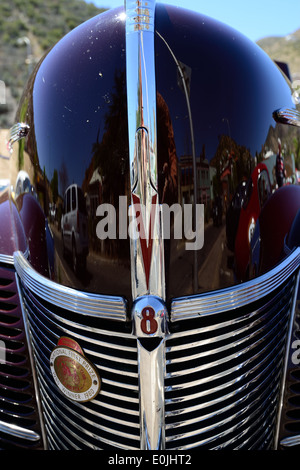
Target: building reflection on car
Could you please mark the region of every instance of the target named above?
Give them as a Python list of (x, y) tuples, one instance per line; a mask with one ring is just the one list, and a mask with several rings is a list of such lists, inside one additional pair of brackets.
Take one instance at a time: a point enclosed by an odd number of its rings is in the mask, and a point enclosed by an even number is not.
[(62, 241), (64, 254), (71, 254), (72, 258), (72, 266), (76, 274), (79, 268), (80, 267), (86, 268), (86, 259), (89, 251), (88, 242), (88, 218), (85, 200), (82, 190), (77, 184), (71, 184), (64, 193), (63, 212), (61, 222)]

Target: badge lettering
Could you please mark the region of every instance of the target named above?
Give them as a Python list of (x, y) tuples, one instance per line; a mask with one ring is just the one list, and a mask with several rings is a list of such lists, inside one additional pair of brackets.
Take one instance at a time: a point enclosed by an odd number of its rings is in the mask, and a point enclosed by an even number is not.
[(141, 313), (142, 318), (141, 323), (141, 330), (146, 334), (153, 334), (157, 331), (158, 327), (158, 324), (156, 319), (155, 318), (155, 312), (153, 308), (151, 307), (144, 307)]

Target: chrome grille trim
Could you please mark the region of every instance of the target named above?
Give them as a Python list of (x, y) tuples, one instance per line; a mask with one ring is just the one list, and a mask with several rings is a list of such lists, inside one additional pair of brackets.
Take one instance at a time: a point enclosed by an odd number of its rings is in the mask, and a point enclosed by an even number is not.
[[(177, 399), (166, 400), (166, 403), (174, 403), (181, 402), (196, 398), (202, 398), (207, 395), (213, 392), (224, 391), (224, 389), (228, 389), (236, 383), (236, 378), (230, 379), (226, 382), (222, 382), (221, 386), (216, 386), (208, 387), (202, 392), (191, 394), (187, 396), (183, 396)], [(255, 381), (258, 376), (259, 372), (259, 368), (263, 368), (261, 373), (265, 373), (267, 370), (268, 362), (266, 362), (270, 359), (271, 351), (270, 353), (248, 371), (247, 371), (239, 376), (239, 382), (243, 379), (248, 379), (251, 374), (255, 376), (251, 379)], [(174, 385), (171, 387), (166, 387), (166, 391), (172, 391), (181, 390), (185, 388), (201, 385), (207, 383), (207, 375), (205, 378), (197, 380), (190, 382), (185, 382), (179, 385)], [(232, 367), (231, 369), (226, 369), (223, 373), (215, 374), (209, 376), (209, 380), (213, 380), (222, 379), (231, 374), (236, 371), (236, 367)], [(238, 388), (231, 394), (227, 397), (231, 397), (236, 394), (237, 391), (241, 391), (247, 388), (248, 384), (246, 382), (245, 385)], [(179, 375), (169, 373), (168, 378), (172, 378)], [(215, 400), (215, 404), (216, 403), (224, 399), (224, 394), (221, 399)], [(247, 365), (247, 361), (244, 363), (239, 366)], [(203, 404), (200, 406), (203, 407)]]
[[(41, 385), (44, 391), (49, 397), (52, 402), (51, 396), (51, 392), (50, 387), (46, 381), (43, 373), (43, 369), (39, 365), (39, 369), (41, 380)], [(110, 404), (109, 405), (105, 403), (95, 400), (94, 405), (100, 408), (106, 408), (109, 410), (114, 409), (124, 414), (124, 408), (120, 406), (114, 406)], [(72, 414), (74, 411), (72, 407), (80, 408), (85, 411), (85, 404), (76, 403), (70, 401), (66, 401), (66, 405), (64, 405), (64, 409), (70, 411)], [(139, 398), (134, 399), (130, 398), (131, 397), (124, 396), (126, 399), (126, 401), (129, 401), (138, 406)], [(113, 418), (107, 413), (106, 413), (110, 420), (115, 422), (119, 422), (125, 424), (126, 422), (118, 418)], [(121, 398), (117, 393), (110, 395), (103, 392), (102, 396), (112, 396), (116, 401)], [(128, 410), (127, 413), (133, 416), (138, 416), (138, 410)], [(139, 427), (134, 423), (130, 423), (131, 427)], [(115, 382), (115, 387), (121, 389), (121, 384), (117, 385)], [(93, 415), (99, 414), (94, 408), (93, 410)], [(57, 390), (58, 397), (62, 397), (61, 396)], [(41, 364), (41, 362), (38, 363)]]
[[(190, 449), (197, 447), (213, 449), (232, 448), (268, 448), (273, 444), (277, 418), (287, 333), (299, 278), (299, 249), (289, 255), (272, 273), (272, 279), (268, 283), (264, 277), (256, 279), (257, 286), (260, 280), (265, 283), (262, 297), (250, 296), (252, 304), (240, 299), (235, 308), (214, 310), (213, 314), (183, 317), (181, 322), (169, 322), (165, 340), (165, 446), (167, 450)], [(133, 333), (132, 325), (69, 311), (40, 298), (27, 286), (20, 284), (20, 289), (31, 332), (31, 339), (41, 391), (49, 448), (60, 449), (140, 449), (141, 442), (137, 336)], [(102, 380), (102, 390), (96, 398), (87, 404), (74, 403), (62, 395), (54, 383), (50, 373), (49, 358), (58, 338), (67, 335), (77, 340), (87, 356), (98, 369)], [(219, 299), (220, 291), (205, 296), (211, 300), (214, 296)]]
[[(34, 347), (37, 359), (39, 379), (45, 416), (45, 426), (48, 431), (48, 435), (57, 443), (52, 447), (55, 449), (65, 448), (61, 445), (61, 439), (66, 440), (69, 444), (69, 448), (82, 449), (84, 446), (88, 448), (99, 449), (105, 448), (103, 444), (116, 448), (129, 449), (127, 448), (139, 449), (139, 416), (138, 407), (139, 399), (131, 400), (136, 409), (132, 410), (125, 409), (126, 404), (129, 401), (124, 393), (118, 396), (117, 391), (119, 388), (122, 392), (122, 386), (127, 388), (126, 384), (115, 383), (114, 388), (113, 401), (120, 406), (112, 406), (111, 403), (103, 403), (99, 397), (93, 401), (94, 407), (91, 409), (88, 404), (83, 404), (71, 402), (61, 395), (58, 389), (56, 390), (54, 385), (50, 383), (48, 375), (45, 371), (46, 366), (42, 361), (41, 354), (34, 339)], [(136, 446), (131, 446), (127, 444), (123, 446), (119, 441), (120, 436), (127, 440), (131, 429), (132, 433), (130, 436), (130, 441), (136, 441)], [(110, 411), (117, 411), (118, 416), (125, 416), (127, 419), (115, 418)], [(101, 436), (101, 431), (111, 435), (111, 439)], [(129, 415), (137, 419), (132, 422), (127, 418)], [(107, 422), (106, 426), (99, 424), (98, 420)], [(100, 392), (101, 398), (111, 395)], [(119, 425), (125, 427), (124, 431), (118, 431)], [(91, 444), (91, 438), (98, 444)], [(105, 387), (105, 381), (103, 380), (102, 386)], [(92, 432), (87, 428), (93, 428)], [(74, 424), (74, 421), (81, 424)]]
[[(60, 334), (54, 334), (55, 340), (50, 343), (51, 348), (48, 347), (49, 355), (55, 346), (60, 336), (65, 335), (70, 335), (79, 342), (84, 341), (88, 343), (96, 344), (99, 347), (104, 347), (109, 348), (110, 354), (97, 354), (98, 359), (104, 359), (118, 363), (119, 359), (118, 354), (115, 358), (111, 351), (114, 351), (114, 354), (118, 353), (119, 347), (109, 341), (111, 333), (104, 330), (93, 328), (88, 328), (87, 326), (77, 323), (69, 321), (59, 316), (42, 306), (35, 297), (34, 302), (37, 307), (47, 315), (47, 321), (50, 323), (53, 330), (60, 328), (62, 323), (63, 327)], [(40, 326), (37, 325), (34, 320), (35, 316), (33, 310), (31, 313), (31, 320), (34, 327), (33, 331), (38, 331), (39, 336), (38, 339), (40, 340), (42, 335), (48, 342), (50, 338), (46, 338), (43, 332), (47, 328), (40, 319)], [(86, 335), (92, 332), (107, 337), (107, 341), (100, 340), (90, 338)], [(123, 346), (123, 351), (134, 353), (136, 349), (133, 347)], [(128, 364), (135, 365), (136, 361), (128, 359), (126, 361)], [(92, 351), (86, 347), (85, 350), (87, 354), (93, 355)], [(137, 374), (126, 372), (126, 374), (137, 378)], [(86, 333), (85, 335), (77, 333), (78, 330), (83, 331)], [(124, 335), (128, 338), (132, 338), (132, 335)], [(31, 298), (31, 294), (29, 293), (27, 298)], [(29, 306), (27, 303), (27, 307), (29, 310)], [(57, 322), (53, 320), (53, 318), (57, 320)], [(119, 336), (117, 332), (115, 336)], [(43, 328), (41, 331), (41, 325)], [(65, 326), (66, 324), (69, 328)]]
[(13, 266), (14, 261), (13, 256), (4, 254), (0, 254), (0, 264), (8, 264)]
[[(25, 286), (21, 279), (20, 286), (24, 309), (30, 328), (31, 340), (40, 387), (49, 448), (58, 449), (139, 449), (140, 436), (137, 349), (136, 339), (131, 333), (131, 326), (123, 323), (70, 311), (41, 298), (31, 289), (31, 284)], [(76, 340), (83, 349), (85, 354), (98, 370), (101, 378), (101, 390), (98, 396), (89, 403), (74, 403), (62, 395), (53, 380), (50, 370), (50, 355), (59, 337), (66, 335)]]
[[(255, 406), (259, 403), (259, 398), (268, 393), (265, 389), (264, 392), (251, 405), (250, 409), (254, 407), (254, 411), (250, 415), (249, 408), (247, 405), (236, 413), (218, 421), (218, 426), (213, 425), (209, 426), (201, 426), (201, 431), (197, 430), (182, 434), (172, 437), (172, 441), (175, 442), (183, 438), (187, 438), (195, 436), (200, 436), (206, 432), (213, 431), (214, 433), (212, 437), (207, 439), (198, 438), (192, 447), (196, 447), (216, 441), (222, 437), (226, 436), (240, 428), (244, 424), (254, 418), (257, 414), (261, 414), (261, 409), (265, 410), (264, 413), (266, 415), (268, 409), (263, 406), (267, 405), (268, 397), (261, 403), (261, 408), (255, 410)], [(224, 446), (215, 446), (209, 448), (212, 450), (220, 447), (225, 447), (233, 444), (234, 440), (237, 440), (247, 432), (249, 428), (246, 429), (235, 435), (234, 439), (229, 439)], [(220, 427), (231, 423), (233, 419), (239, 419), (242, 418), (238, 425), (228, 426), (225, 431), (221, 432), (215, 431)], [(202, 416), (203, 421), (204, 420), (216, 415), (213, 413)], [(191, 446), (181, 446), (180, 449), (191, 448)], [(194, 419), (193, 424), (199, 424), (202, 420), (198, 422)], [(222, 413), (227, 410), (223, 407)], [(243, 440), (243, 446), (246, 444)], [(229, 406), (228, 410), (232, 409)], [(189, 422), (184, 424), (190, 424)], [(171, 428), (175, 430), (175, 427)], [(259, 432), (257, 429), (257, 435)], [(245, 413), (247, 413), (244, 418)]]
[[(209, 403), (202, 401), (207, 395), (218, 392), (223, 391), (233, 386), (236, 382), (236, 380), (234, 380), (225, 383), (221, 386), (205, 390), (205, 392), (187, 396), (180, 399), (174, 400), (167, 400), (166, 403), (168, 404), (181, 403), (195, 398), (199, 400), (199, 404), (176, 410), (176, 415), (179, 416), (187, 411), (190, 412), (197, 411), (204, 408), (209, 406), (216, 405), (229, 399), (234, 399), (238, 393), (241, 393), (247, 390), (249, 384), (246, 384), (237, 388), (233, 391), (225, 394), (219, 397), (214, 399), (210, 399)], [(255, 369), (256, 375), (251, 379), (255, 381), (258, 379), (259, 375), (256, 367)], [(175, 415), (170, 411), (166, 413), (166, 416), (171, 416)], [(242, 380), (247, 377), (248, 373), (238, 379)], [(226, 408), (223, 408), (223, 411), (230, 408), (235, 405), (231, 405)], [(267, 372), (267, 367), (264, 368), (263, 373)], [(177, 422), (175, 426), (169, 426), (169, 428), (177, 427)]]
[(280, 392), (278, 412), (277, 419), (277, 423), (275, 437), (275, 444), (274, 446), (277, 451), (278, 448), (281, 423), (283, 416), (283, 411), (286, 391), (288, 392), (290, 385), (288, 387), (288, 383), (287, 376), (289, 367), (290, 359), (291, 344), (295, 322), (297, 318), (297, 302), (299, 294), (300, 270), (298, 270), (296, 281), (296, 285), (295, 292), (292, 304), (292, 311), (289, 328), (287, 334), (286, 345), (286, 349), (283, 367), (282, 375), (281, 388)]
[(7, 434), (13, 437), (35, 442), (40, 441), (41, 437), (39, 434), (29, 429), (25, 428), (15, 425), (0, 421), (0, 432)]
[(265, 296), (272, 292), (288, 278), (299, 267), (300, 261), (300, 248), (297, 248), (277, 266), (267, 273), (257, 278), (243, 284), (217, 291), (212, 292), (208, 294), (203, 294), (187, 297), (176, 298), (172, 300), (171, 309), (171, 322), (195, 318), (201, 315), (211, 315), (227, 311), (245, 306), (256, 300)]
[[(83, 419), (81, 412), (84, 412), (84, 406), (79, 403), (72, 404), (72, 406), (67, 406), (63, 403), (58, 400), (55, 403), (50, 396), (49, 389), (43, 379), (41, 385), (44, 395), (48, 395), (49, 399), (46, 403), (45, 401), (46, 407), (45, 412), (48, 418), (48, 422), (54, 411), (57, 417), (63, 418), (71, 425), (74, 421), (70, 418), (66, 417), (66, 412), (69, 412), (72, 417), (76, 418), (82, 421), (86, 425), (95, 425), (92, 419), (96, 414), (94, 410), (90, 417)], [(99, 445), (101, 445), (102, 439), (99, 438), (99, 435), (88, 431), (88, 430), (81, 426), (81, 431), (88, 436), (93, 436), (97, 440), (99, 440)], [(97, 426), (97, 430), (111, 431), (108, 427), (102, 426)], [(115, 423), (128, 425), (128, 423), (114, 418), (113, 422)], [(126, 437), (127, 433), (115, 431), (115, 435)], [(56, 420), (56, 424), (55, 425), (58, 430), (62, 423), (61, 419), (60, 421)], [(132, 427), (138, 429), (139, 429), (139, 426), (133, 423)], [(135, 440), (139, 441), (139, 436), (135, 436)], [(115, 441), (111, 440), (111, 445), (115, 445)], [(87, 439), (86, 444), (89, 445), (89, 441)], [(76, 437), (75, 432), (72, 436)], [(98, 416), (102, 416), (99, 412)], [(105, 442), (108, 442), (107, 438)], [(52, 421), (54, 425), (54, 421), (52, 420)], [(108, 418), (111, 420), (111, 417)]]
[(77, 312), (83, 315), (95, 316), (107, 319), (113, 319), (125, 322), (127, 318), (126, 301), (121, 297), (100, 295), (83, 292), (60, 285), (41, 275), (34, 270), (21, 252), (14, 252), (14, 262), (16, 270), (23, 284), (31, 290), (34, 294), (47, 301), (59, 307), (67, 309), (73, 312)]
[[(222, 379), (236, 371), (236, 366), (235, 366), (225, 370), (221, 373), (216, 374), (212, 374), (202, 379), (195, 380), (178, 385), (174, 385), (171, 387), (166, 387), (166, 391), (175, 391), (197, 386), (207, 383), (207, 380), (213, 380)], [(208, 395), (209, 393), (213, 393), (219, 390), (223, 390), (226, 388), (235, 384), (236, 380), (232, 380), (222, 384), (222, 385), (219, 389), (215, 387), (205, 389), (205, 393), (201, 394), (193, 395), (192, 398), (198, 398), (204, 395)], [(184, 375), (189, 375), (193, 372), (201, 371), (205, 369), (200, 367), (196, 369), (185, 370), (183, 374), (178, 373), (168, 374), (167, 378), (181, 377)], [(240, 368), (247, 365), (250, 361), (246, 361), (238, 365)], [(239, 380), (246, 378), (248, 374), (243, 374), (239, 376)], [(266, 358), (258, 365), (260, 366), (270, 357), (266, 355)], [(173, 403), (178, 400), (168, 400), (167, 398), (166, 403)], [(189, 395), (188, 397), (183, 398), (179, 401), (185, 401), (191, 398)], [(258, 366), (251, 369), (251, 373), (258, 368)], [(215, 365), (220, 365), (217, 361), (213, 364)]]
[[(238, 341), (234, 341), (234, 339), (224, 347), (216, 348), (211, 348), (205, 352), (190, 355), (189, 353), (190, 347), (187, 351), (187, 345), (182, 345), (181, 348), (175, 347), (167, 348), (167, 352), (174, 352), (182, 349), (186, 354), (176, 359), (168, 360), (166, 364), (172, 364), (186, 361), (185, 356), (188, 356), (188, 360), (198, 359), (202, 357), (210, 356), (217, 353), (222, 352), (229, 348), (231, 349), (241, 345), (247, 341), (248, 341), (249, 329), (259, 325), (262, 319), (261, 318), (249, 324), (245, 328), (232, 332), (231, 330), (231, 334), (222, 335), (211, 338), (211, 341), (206, 340), (204, 341), (192, 342), (192, 348), (198, 347), (204, 344), (211, 344), (217, 341), (221, 341), (223, 339), (230, 339), (241, 333), (245, 333), (244, 337)], [(235, 357), (235, 354), (231, 354), (220, 360), (210, 362), (203, 366), (203, 365), (198, 368), (201, 370), (214, 367), (217, 363), (219, 365), (225, 362), (231, 361)], [(257, 342), (251, 342), (250, 346), (244, 349), (239, 350), (239, 356), (257, 347), (268, 335), (270, 337), (274, 328), (268, 330), (265, 336), (264, 336)], [(190, 369), (186, 369), (181, 373), (177, 372), (177, 375), (186, 375), (190, 373)], [(258, 315), (262, 310), (258, 310), (243, 318), (252, 317), (254, 315)], [(174, 339), (182, 336), (179, 334), (173, 334), (167, 339)], [(282, 313), (283, 308), (278, 312), (276, 313), (276, 317), (271, 320), (274, 320)], [(241, 321), (240, 318), (230, 324), (233, 326)], [(260, 330), (255, 330), (254, 336), (260, 335)], [(208, 329), (204, 328), (201, 330), (201, 334), (205, 333)], [(195, 331), (190, 331), (189, 334), (194, 335)], [(197, 368), (192, 368), (193, 371), (197, 371)], [(223, 328), (224, 324), (219, 325)], [(212, 328), (208, 328), (211, 332)], [(229, 322), (225, 322), (225, 325)]]
[[(33, 317), (35, 313), (31, 312), (32, 337), (32, 341), (36, 341), (35, 342), (36, 347), (38, 347), (38, 342), (40, 342), (42, 335), (45, 339), (44, 347), (46, 348), (46, 342), (47, 340), (41, 331), (39, 326), (35, 322)], [(137, 373), (132, 373), (128, 371), (124, 372), (118, 370), (118, 374), (132, 377), (137, 378)], [(56, 342), (51, 342), (51, 348), (47, 348), (47, 352), (50, 356), (51, 352), (54, 348), (56, 346)], [(106, 356), (110, 361), (114, 362), (114, 361), (118, 363), (120, 359), (112, 356)], [(100, 354), (96, 354), (95, 358), (93, 358), (93, 361), (101, 359), (100, 360), (104, 358), (104, 356)], [(70, 334), (75, 337), (70, 330), (63, 329), (63, 334)], [(85, 352), (92, 358), (93, 352), (85, 348)], [(90, 340), (83, 336), (77, 336), (77, 339), (87, 341)], [(135, 365), (134, 361), (127, 360), (123, 362), (131, 365)], [(112, 367), (109, 368), (101, 366), (101, 370), (106, 370), (110, 371), (114, 368)], [(113, 383), (116, 385), (116, 382)], [(28, 304), (27, 307), (29, 309)], [(107, 345), (110, 346), (110, 344)], [(131, 350), (134, 351), (134, 349)], [(127, 387), (130, 388), (130, 386)]]
[[(276, 423), (280, 406), (281, 389), (288, 334), (294, 311), (294, 303), (299, 281), (299, 250), (296, 250), (273, 271), (272, 278), (268, 284), (266, 277), (257, 279), (255, 285), (264, 280), (263, 296), (254, 298), (251, 293), (252, 303), (239, 302), (234, 304), (236, 308), (224, 309), (215, 307), (214, 312), (206, 315), (188, 315), (170, 325), (171, 332), (166, 338), (165, 415), (166, 450), (191, 449), (197, 447), (204, 449), (220, 449), (225, 448), (236, 449), (269, 448), (274, 445), (276, 438)], [(215, 295), (216, 301), (220, 296), (220, 291), (205, 297), (211, 300)], [(282, 266), (284, 274), (280, 274)]]
[(291, 448), (295, 446), (299, 446), (300, 444), (300, 435), (295, 435), (284, 439), (280, 441), (280, 445), (284, 447), (285, 448)]
[(0, 346), (4, 348), (5, 354), (0, 361), (0, 400), (1, 404), (0, 437), (0, 449), (5, 450), (18, 449), (22, 448), (37, 449), (43, 448), (43, 433), (38, 396), (36, 395), (34, 370), (32, 368), (30, 350), (30, 346), (27, 342), (26, 333), (26, 325), (23, 321), (22, 314), (22, 307), (18, 292), (18, 285), (16, 281), (14, 268), (6, 263), (0, 264)]
[[(0, 254), (0, 264), (2, 264), (14, 266), (14, 255), (9, 255), (1, 253)], [(22, 252), (22, 254), (25, 259), (28, 258), (29, 254), (29, 252), (28, 247), (23, 254)]]

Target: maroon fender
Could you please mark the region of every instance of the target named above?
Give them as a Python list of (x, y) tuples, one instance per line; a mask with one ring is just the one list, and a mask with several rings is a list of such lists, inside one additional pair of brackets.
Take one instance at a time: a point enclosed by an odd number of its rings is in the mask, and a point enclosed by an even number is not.
[(49, 267), (47, 245), (47, 241), (45, 221), (45, 215), (39, 203), (34, 196), (28, 193), (23, 193), (17, 198), (16, 203), (24, 229), (28, 243), (28, 246), (30, 254), (30, 260), (35, 269), (44, 275), (49, 277)]
[(288, 248), (291, 249), (295, 248), (300, 246), (300, 209), (299, 209), (297, 214), (290, 229), (286, 242)]
[(25, 234), (22, 223), (19, 216), (17, 209), (14, 203), (10, 200), (8, 191), (1, 196), (0, 201), (0, 218), (2, 222), (0, 225), (0, 253), (4, 255), (11, 256), (13, 255), (14, 251), (21, 250), (19, 251), (26, 252), (27, 244)]
[(268, 170), (266, 164), (260, 163), (255, 168), (248, 183), (249, 191), (242, 205), (237, 233), (235, 241), (235, 264), (236, 275), (238, 279), (243, 281), (247, 280), (250, 257), (250, 245), (255, 225), (264, 204), (271, 193), (271, 185)]
[(261, 243), (261, 266), (260, 271), (265, 272), (280, 261), (283, 255), (283, 251), (285, 238), (289, 231), (300, 207), (300, 186), (289, 185), (278, 189), (269, 199), (263, 209), (259, 218)]

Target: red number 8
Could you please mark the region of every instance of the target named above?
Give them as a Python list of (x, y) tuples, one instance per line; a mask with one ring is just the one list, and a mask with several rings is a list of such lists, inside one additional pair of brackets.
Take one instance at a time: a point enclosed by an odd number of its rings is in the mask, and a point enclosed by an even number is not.
[(158, 324), (156, 319), (155, 318), (155, 312), (153, 308), (151, 307), (144, 307), (141, 313), (142, 319), (141, 324), (141, 328), (144, 334), (152, 334), (156, 332), (158, 328)]

